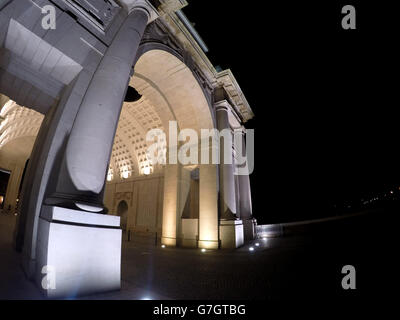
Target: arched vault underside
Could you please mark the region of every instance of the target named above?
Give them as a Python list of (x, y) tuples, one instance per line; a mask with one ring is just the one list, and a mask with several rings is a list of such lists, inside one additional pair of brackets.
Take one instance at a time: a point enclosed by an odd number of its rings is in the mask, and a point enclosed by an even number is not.
[[(11, 172), (8, 202), (14, 209), (19, 202), (15, 246), (21, 252), (24, 272), (40, 286), (42, 280), (40, 272), (44, 266), (51, 265), (58, 270), (57, 291), (43, 290), (48, 297), (67, 297), (79, 294), (86, 295), (120, 288), (121, 229), (118, 218), (103, 214), (119, 200), (126, 200), (129, 205), (128, 228), (144, 228), (145, 232), (160, 232), (162, 245), (175, 246), (180, 245), (209, 249), (241, 247), (247, 232), (253, 240), (254, 222), (252, 216), (250, 183), (248, 175), (235, 179), (233, 164), (189, 166), (168, 165), (164, 168), (155, 166), (148, 160), (146, 134), (153, 129), (162, 129), (168, 142), (169, 121), (177, 121), (178, 130), (193, 129), (200, 133), (201, 129), (238, 130), (244, 140), (245, 134), (243, 124), (254, 116), (231, 70), (217, 71), (202, 50), (188, 23), (176, 12), (188, 3), (182, 0), (149, 1), (145, 0), (91, 1), (39, 1), (40, 5), (57, 3), (57, 28), (46, 30), (40, 27), (43, 16), (41, 8), (36, 2), (19, 0), (0, 5), (0, 93), (11, 98), (11, 102), (0, 96), (0, 168)], [(121, 105), (128, 82), (142, 95), (136, 102)], [(25, 162), (5, 158), (4, 154), (25, 159), (32, 151), (33, 136), (38, 135), (24, 176)], [(114, 14), (98, 21), (92, 17), (111, 10)], [(107, 189), (104, 182), (108, 165), (110, 182)], [(24, 177), (20, 203), (18, 199), (22, 177)], [(103, 278), (93, 278), (93, 274), (104, 274)], [(32, 109), (43, 115), (32, 114)]]
[(130, 83), (143, 97), (138, 101), (124, 104), (121, 115), (114, 143), (110, 166), (109, 180), (139, 176), (147, 172), (157, 172), (161, 170), (161, 166), (154, 166), (149, 160), (146, 152), (149, 146), (146, 140), (147, 133), (153, 129), (162, 129), (169, 140), (169, 121), (176, 121), (179, 129), (195, 129), (200, 135), (200, 129), (213, 129), (213, 120), (210, 107), (200, 86), (190, 69), (179, 59), (166, 51), (158, 50), (152, 50), (142, 54), (135, 67), (135, 71)]
[[(6, 159), (14, 163), (23, 163), (30, 157), (34, 143), (44, 116), (33, 110), (18, 106), (14, 101), (8, 101), (0, 111), (0, 117), (5, 120), (0, 123), (0, 156), (3, 160)], [(1, 99), (5, 101), (9, 99)]]
[[(124, 104), (114, 142), (110, 165), (109, 181), (141, 176), (145, 173), (161, 173), (162, 169), (161, 165), (154, 165), (148, 160), (147, 151), (149, 146), (146, 140), (147, 133), (153, 129), (161, 129), (169, 139), (169, 121), (176, 121), (179, 129), (194, 129), (200, 134), (200, 129), (210, 129), (214, 127), (210, 107), (202, 89), (190, 69), (180, 60), (172, 54), (162, 50), (152, 50), (142, 54), (135, 67), (135, 72), (130, 81), (130, 86), (134, 87), (143, 97), (138, 101)], [(5, 107), (3, 112), (6, 119), (3, 123), (0, 141), (0, 148), (3, 152), (25, 160), (29, 158), (32, 147), (43, 118), (39, 113), (19, 106), (15, 103), (10, 101), (9, 105), (14, 108)], [(20, 147), (16, 147), (16, 141)]]

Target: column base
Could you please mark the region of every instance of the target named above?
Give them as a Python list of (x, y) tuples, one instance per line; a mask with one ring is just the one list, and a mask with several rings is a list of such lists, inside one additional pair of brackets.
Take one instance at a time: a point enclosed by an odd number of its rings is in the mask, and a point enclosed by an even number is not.
[(255, 219), (250, 219), (246, 220), (243, 220), (244, 239), (244, 241), (251, 241), (255, 239), (256, 239), (256, 225), (257, 223)]
[(23, 254), (22, 261), (22, 268), (24, 272), (26, 277), (30, 280), (34, 280), (35, 274), (36, 265), (36, 261), (26, 256), (24, 252)]
[(45, 296), (49, 298), (73, 298), (80, 296), (120, 290), (121, 282), (121, 261), (122, 231), (120, 227), (120, 218), (115, 216), (101, 215), (51, 206), (43, 206), (38, 229), (38, 239), (35, 281)]
[(220, 223), (220, 227), (221, 249), (235, 249), (243, 246), (244, 242), (244, 238), (243, 221), (239, 220), (225, 220), (227, 221), (222, 220)]
[(176, 238), (172, 238), (162, 237), (161, 240), (161, 244), (166, 246), (175, 247), (177, 246), (177, 240)]
[(219, 241), (215, 241), (211, 240), (212, 241), (203, 240), (199, 240), (198, 243), (198, 247), (201, 249), (218, 250), (219, 248)]
[(198, 233), (199, 219), (182, 219), (181, 226), (182, 224), (182, 238), (180, 242), (181, 247), (192, 248), (197, 248), (198, 246)]

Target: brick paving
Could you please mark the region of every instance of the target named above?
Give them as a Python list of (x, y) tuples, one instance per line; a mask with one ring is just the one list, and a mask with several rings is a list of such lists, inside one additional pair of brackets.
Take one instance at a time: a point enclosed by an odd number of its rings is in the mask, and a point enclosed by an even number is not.
[[(353, 299), (364, 298), (373, 294), (374, 282), (363, 283), (370, 269), (374, 267), (374, 259), (370, 253), (378, 251), (379, 241), (369, 241), (374, 228), (380, 229), (371, 222), (371, 218), (365, 218), (360, 222), (346, 222), (344, 227), (337, 226), (319, 233), (305, 236), (287, 237), (255, 241), (238, 250), (210, 251), (203, 253), (199, 250), (172, 248), (162, 248), (154, 244), (154, 238), (150, 238), (134, 236), (131, 242), (124, 241), (122, 255), (122, 291), (80, 298), (92, 300), (138, 300), (142, 299), (163, 300), (209, 300), (239, 300), (324, 299), (335, 298)], [(20, 255), (13, 250), (11, 244), (14, 216), (2, 214), (0, 218), (0, 278), (1, 282), (0, 299), (43, 299), (34, 284), (26, 280), (20, 266)], [(349, 264), (354, 265), (360, 272), (358, 276), (359, 290), (349, 293), (341, 289), (342, 267)], [(248, 251), (251, 246), (255, 251)]]

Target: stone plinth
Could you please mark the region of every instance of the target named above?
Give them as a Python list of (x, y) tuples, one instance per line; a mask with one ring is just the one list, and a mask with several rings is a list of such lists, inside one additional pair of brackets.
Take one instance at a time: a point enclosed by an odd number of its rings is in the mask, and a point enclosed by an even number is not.
[(241, 247), (244, 243), (244, 237), (243, 222), (240, 220), (229, 220), (223, 221), (223, 219), (220, 223), (220, 227), (221, 247), (223, 249), (233, 249)]
[(182, 243), (181, 243), (183, 247), (192, 248), (196, 248), (198, 245), (198, 230), (199, 220), (197, 219), (182, 219)]
[[(37, 255), (36, 282), (47, 298), (72, 298), (79, 296), (116, 290), (120, 290), (122, 230), (120, 228), (120, 217), (102, 215), (49, 206), (43, 206), (39, 224)], [(45, 283), (50, 284), (47, 288)], [(42, 272), (46, 272), (47, 265), (47, 274)]]
[(255, 239), (256, 237), (256, 231), (257, 221), (254, 219), (250, 219), (246, 220), (243, 220), (244, 238), (245, 241), (250, 241)]

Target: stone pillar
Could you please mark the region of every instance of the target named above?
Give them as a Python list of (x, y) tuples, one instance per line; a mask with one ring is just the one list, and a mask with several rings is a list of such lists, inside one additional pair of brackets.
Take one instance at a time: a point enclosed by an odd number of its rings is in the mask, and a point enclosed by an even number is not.
[(7, 188), (7, 192), (6, 194), (4, 208), (7, 212), (9, 206), (11, 206), (11, 213), (14, 213), (16, 208), (18, 195), (19, 195), (19, 188), (21, 181), (24, 168), (22, 164), (16, 164), (13, 169), (12, 169)]
[[(252, 208), (251, 188), (249, 175), (238, 175), (238, 182), (240, 197), (240, 206), (239, 210), (240, 214), (240, 218), (243, 220), (245, 241), (254, 239), (255, 232), (254, 227), (254, 222)], [(238, 156), (247, 160), (246, 144), (245, 133), (245, 128), (235, 131), (235, 135), (237, 139), (242, 139), (242, 150), (236, 150), (243, 153)], [(239, 165), (240, 168), (247, 168), (247, 161), (243, 164)]]
[(179, 215), (179, 211), (180, 203), (179, 205), (180, 183), (180, 171), (181, 169), (179, 164), (169, 164), (165, 167), (164, 180), (164, 189), (163, 212), (162, 233), (162, 237), (161, 241), (163, 245), (170, 246), (177, 246), (177, 225), (180, 219)]
[[(44, 293), (52, 297), (68, 297), (74, 295), (96, 293), (120, 288), (121, 252), (121, 233), (119, 217), (95, 214), (103, 210), (102, 199), (109, 160), (120, 114), (137, 50), (149, 18), (149, 14), (145, 8), (137, 7), (131, 11), (109, 47), (100, 62), (96, 62), (97, 68), (88, 74), (82, 72), (66, 90), (59, 105), (51, 111), (55, 115), (49, 115), (45, 121), (35, 154), (29, 170), (32, 176), (26, 180), (26, 190), (32, 189), (34, 191), (26, 193), (26, 202), (24, 210), (27, 214), (24, 242), (24, 269), (29, 277), (34, 277), (40, 288), (41, 272), (46, 265), (53, 266), (57, 272), (57, 290)], [(47, 184), (38, 183), (42, 180), (34, 175), (34, 164), (45, 163), (37, 172), (46, 177)], [(51, 181), (49, 171), (53, 175), (56, 186), (49, 187)], [(52, 193), (55, 187), (55, 196), (44, 197), (45, 192)], [(31, 180), (35, 182), (36, 188), (28, 186)], [(41, 148), (40, 140), (46, 140)], [(48, 157), (55, 165), (51, 166)], [(59, 247), (66, 250), (54, 250)], [(72, 262), (65, 266), (67, 260)], [(59, 199), (57, 195), (64, 196)]]
[[(221, 139), (220, 148), (220, 170), (219, 174), (220, 188), (220, 218), (224, 220), (234, 220), (237, 213), (236, 202), (234, 170), (232, 148), (232, 143), (226, 151), (224, 146), (226, 142)], [(229, 122), (229, 104), (226, 100), (216, 103), (217, 125), (219, 131), (227, 130), (231, 130)], [(233, 141), (232, 137), (231, 141)]]
[(219, 242), (219, 230), (218, 207), (218, 170), (217, 165), (200, 165), (199, 178), (199, 203), (199, 248), (210, 249), (218, 249), (220, 245)]
[[(80, 108), (66, 147), (65, 158), (65, 165), (70, 179), (78, 193), (78, 200), (80, 197), (79, 193), (91, 195), (83, 201), (85, 207), (79, 206), (79, 200), (75, 205), (88, 211), (98, 212), (102, 210), (102, 192), (104, 188), (108, 165), (114, 139), (132, 68), (140, 42), (149, 19), (149, 13), (143, 7), (136, 7), (129, 15), (107, 51), (94, 75)], [(57, 193), (63, 194), (62, 189), (64, 184), (58, 184)], [(87, 204), (93, 201), (93, 207)]]

